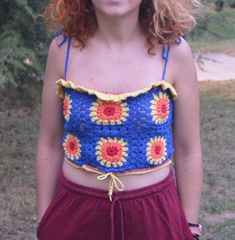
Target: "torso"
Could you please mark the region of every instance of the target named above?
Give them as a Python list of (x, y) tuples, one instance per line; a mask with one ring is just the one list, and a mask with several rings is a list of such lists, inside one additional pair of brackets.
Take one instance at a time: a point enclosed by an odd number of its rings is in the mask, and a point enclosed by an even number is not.
[[(155, 82), (162, 79), (163, 65), (163, 60), (161, 56), (162, 47), (156, 50), (156, 55), (148, 55), (146, 48), (139, 43), (120, 53), (111, 53), (106, 49), (101, 47), (97, 47), (96, 43), (91, 41), (92, 42), (88, 42), (87, 47), (81, 51), (77, 48), (71, 47), (67, 75), (66, 79), (90, 89), (104, 92), (119, 93), (132, 92), (143, 88), (147, 86), (152, 82)], [(125, 186), (125, 190), (129, 190), (142, 187), (159, 182), (167, 176), (169, 172), (170, 167), (169, 165), (154, 171), (143, 174), (118, 176)], [(64, 175), (70, 180), (76, 183), (91, 187), (102, 189), (107, 189), (109, 178), (102, 181), (97, 181), (96, 174), (88, 172), (82, 169), (75, 168), (65, 161), (64, 162), (62, 168)], [(173, 85), (170, 68), (168, 66), (167, 79), (168, 82)]]
[[(159, 182), (165, 178), (169, 173), (170, 168), (171, 167), (167, 166), (166, 167), (147, 173), (135, 175), (129, 175), (119, 176), (119, 178), (123, 183), (125, 187), (125, 190), (130, 190), (150, 185)], [(95, 173), (91, 173), (86, 171), (82, 169), (77, 169), (75, 168), (65, 161), (64, 162), (62, 168), (64, 174), (66, 178), (76, 183), (87, 186), (95, 188), (102, 189), (106, 190), (108, 188), (109, 180), (108, 178), (104, 180), (100, 181), (98, 181), (96, 177), (97, 177)], [(116, 191), (116, 189), (113, 190)]]

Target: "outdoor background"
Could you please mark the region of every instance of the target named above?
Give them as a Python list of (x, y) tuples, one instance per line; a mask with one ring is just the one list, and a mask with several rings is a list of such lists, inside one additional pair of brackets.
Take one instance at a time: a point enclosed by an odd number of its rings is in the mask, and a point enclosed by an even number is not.
[[(0, 140), (0, 232), (0, 239), (7, 240), (24, 240), (35, 239), (34, 224), (36, 219), (35, 178), (34, 174), (36, 145), (39, 127), (40, 99), (44, 68), (49, 44), (52, 38), (51, 34), (46, 33), (42, 17), (35, 17), (41, 13), (47, 1), (31, 0), (0, 0), (0, 7)], [(204, 240), (235, 240), (235, 170), (234, 166), (235, 154), (235, 81), (234, 71), (235, 67), (235, 0), (223, 1), (204, 1), (204, 6), (201, 10), (198, 17), (198, 26), (187, 38), (195, 55), (195, 61), (198, 62), (201, 113), (200, 111), (202, 149), (204, 165), (204, 188), (201, 207), (200, 222), (204, 224), (205, 230)]]

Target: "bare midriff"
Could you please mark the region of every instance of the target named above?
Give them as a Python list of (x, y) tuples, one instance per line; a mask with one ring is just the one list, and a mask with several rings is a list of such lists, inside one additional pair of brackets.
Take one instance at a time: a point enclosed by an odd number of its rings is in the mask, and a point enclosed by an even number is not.
[[(170, 169), (170, 165), (168, 165), (164, 167), (153, 171), (140, 174), (119, 175), (118, 178), (121, 180), (125, 187), (124, 190), (131, 190), (147, 186), (161, 181), (168, 176)], [(89, 172), (83, 169), (73, 167), (68, 163), (65, 160), (62, 167), (63, 175), (69, 180), (78, 184), (94, 188), (107, 190), (109, 184), (109, 180), (108, 178), (101, 181), (97, 181), (97, 174), (95, 173)], [(113, 190), (116, 191), (116, 189)]]

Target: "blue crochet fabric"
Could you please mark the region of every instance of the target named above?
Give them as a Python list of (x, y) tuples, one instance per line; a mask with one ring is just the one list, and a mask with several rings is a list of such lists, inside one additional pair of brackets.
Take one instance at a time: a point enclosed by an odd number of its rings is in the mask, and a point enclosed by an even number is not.
[[(63, 99), (64, 133), (62, 143), (65, 155), (65, 160), (75, 167), (83, 168), (89, 171), (103, 175), (103, 180), (108, 175), (115, 181), (116, 176), (120, 174), (129, 174), (144, 173), (171, 164), (174, 151), (172, 135), (172, 130), (174, 111), (174, 101), (177, 97), (177, 93), (172, 85), (164, 79), (169, 50), (169, 46), (166, 51), (164, 48), (163, 55), (165, 62), (164, 72), (162, 80), (153, 83), (142, 89), (127, 93), (115, 94), (109, 93), (105, 93), (86, 88), (66, 79), (60, 79), (56, 81), (57, 87), (57, 95)], [(65, 71), (67, 70), (70, 42), (68, 46)]]
[[(169, 162), (174, 151), (172, 143), (172, 136), (171, 129), (173, 121), (173, 103), (174, 96), (170, 89), (164, 81), (158, 82), (147, 90), (143, 90), (139, 91), (137, 96), (132, 96), (133, 92), (124, 100), (118, 100), (126, 95), (105, 94), (114, 100), (107, 100), (103, 98), (103, 94), (95, 91), (91, 92), (83, 91), (77, 85), (75, 88), (72, 82), (61, 79), (57, 81), (58, 87), (58, 91), (63, 99), (65, 124), (64, 125), (64, 135), (62, 142), (65, 152), (65, 158), (72, 163), (79, 166), (85, 165), (99, 172), (107, 172), (122, 173), (130, 171), (147, 170), (153, 167), (158, 167)], [(166, 86), (165, 91), (161, 86)]]

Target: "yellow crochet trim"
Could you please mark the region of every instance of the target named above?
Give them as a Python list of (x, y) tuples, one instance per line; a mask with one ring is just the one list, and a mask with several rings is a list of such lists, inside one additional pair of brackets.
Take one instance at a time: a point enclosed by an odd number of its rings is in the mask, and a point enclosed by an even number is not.
[(125, 175), (142, 174), (149, 172), (151, 172), (157, 169), (159, 169), (167, 166), (171, 164), (173, 160), (169, 159), (164, 164), (150, 168), (141, 169), (137, 170), (133, 170), (127, 171), (123, 173), (115, 173), (111, 172), (105, 173), (94, 168), (88, 165), (84, 165), (80, 166), (73, 163), (69, 160), (66, 158), (63, 159), (70, 164), (72, 166), (76, 168), (83, 169), (89, 172), (91, 172), (99, 174), (97, 177), (98, 180), (103, 180), (107, 178), (108, 177), (110, 177), (109, 186), (108, 197), (109, 195), (109, 200), (112, 201), (113, 188), (115, 187), (118, 191), (123, 191), (124, 189), (124, 185), (120, 179), (117, 176)]
[(149, 85), (142, 89), (131, 92), (123, 93), (119, 94), (103, 93), (96, 90), (93, 90), (80, 85), (78, 85), (71, 81), (62, 79), (60, 79), (56, 81), (56, 86), (57, 88), (56, 93), (60, 98), (64, 98), (64, 87), (73, 89), (79, 92), (86, 92), (90, 95), (94, 95), (98, 98), (105, 101), (112, 101), (116, 102), (124, 100), (128, 98), (129, 97), (135, 97), (139, 95), (147, 92), (154, 87), (161, 86), (163, 90), (169, 89), (172, 95), (174, 101), (177, 97), (177, 93), (175, 89), (172, 84), (171, 84), (165, 80), (160, 80), (149, 84)]
[[(143, 174), (154, 171), (155, 170), (160, 169), (171, 164), (172, 163), (172, 159), (167, 159), (165, 163), (160, 165), (154, 166), (150, 168), (139, 169), (126, 171), (124, 172), (120, 172), (114, 174), (117, 176), (126, 175)], [(65, 157), (64, 160), (68, 163), (75, 168), (82, 169), (86, 170), (86, 171), (95, 173), (100, 174), (105, 174), (105, 172), (100, 171), (93, 167), (88, 165), (82, 164), (84, 165), (80, 166), (74, 163)]]

